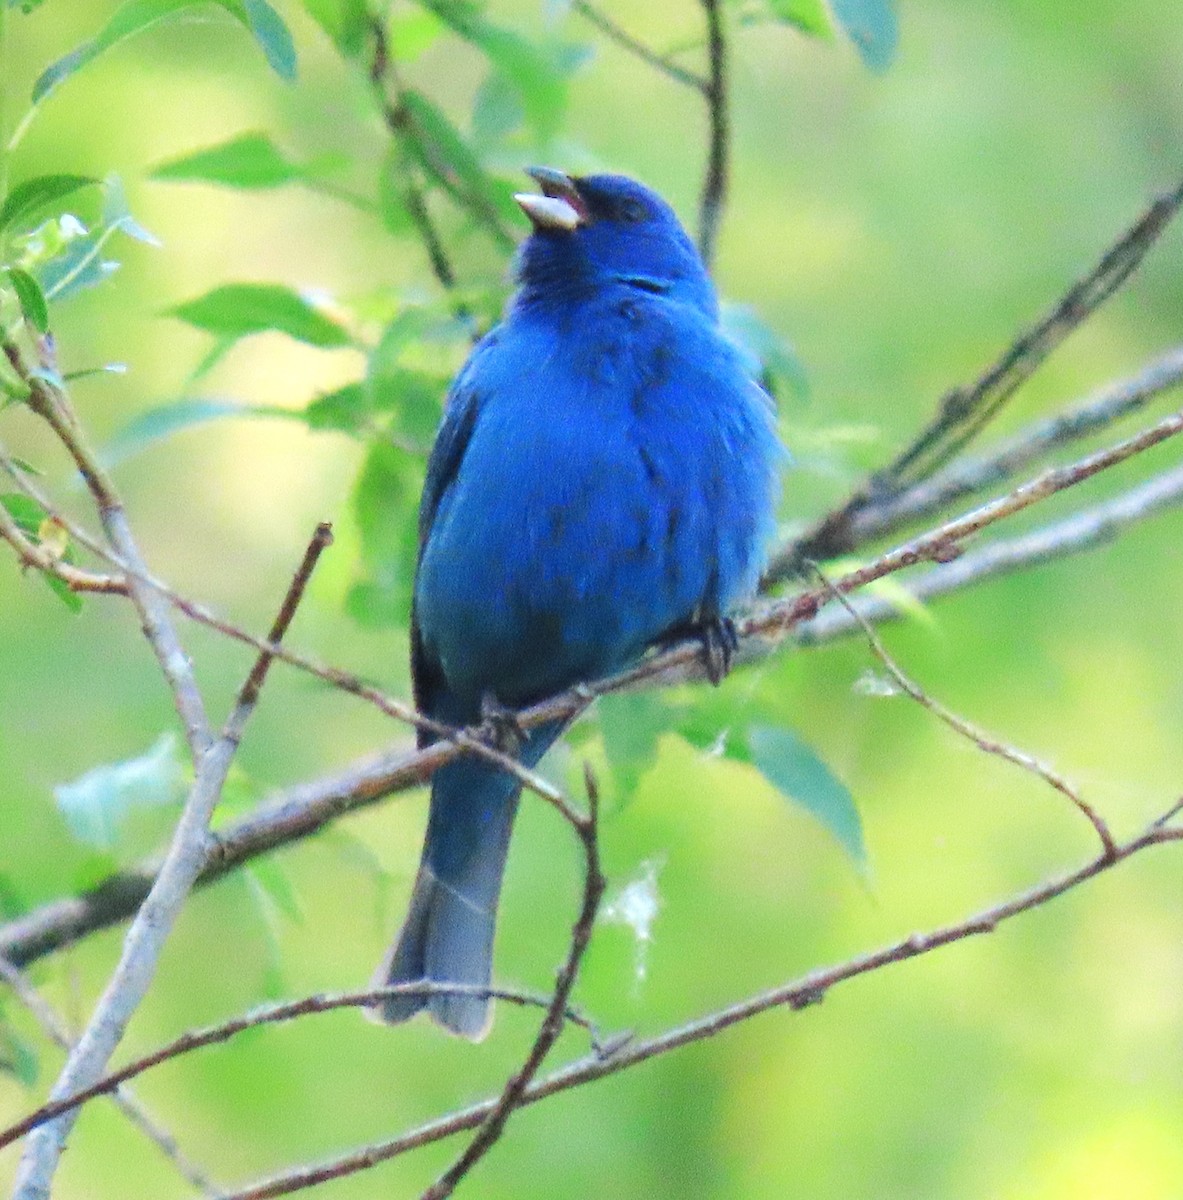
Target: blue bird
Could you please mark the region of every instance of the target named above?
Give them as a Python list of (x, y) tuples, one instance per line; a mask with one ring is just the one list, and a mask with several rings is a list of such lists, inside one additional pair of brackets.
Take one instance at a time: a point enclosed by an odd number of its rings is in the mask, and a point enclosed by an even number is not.
[[(544, 193), (516, 197), (534, 227), (517, 255), (517, 289), (503, 322), (480, 341), (456, 378), (429, 461), (419, 516), (419, 557), (413, 596), (411, 651), (415, 699), (421, 711), (454, 726), (471, 725), (501, 706), (517, 708), (635, 663), (653, 643), (688, 634), (702, 636), (715, 681), (728, 666), (734, 633), (726, 614), (755, 590), (773, 528), (781, 459), (770, 398), (749, 378), (740, 354), (719, 329), (716, 293), (696, 249), (667, 203), (639, 183), (613, 174), (573, 178), (547, 167), (529, 171)], [(489, 987), (498, 897), (521, 786), (511, 775), (465, 755), (435, 773), (422, 860), (402, 933), (376, 976), (376, 985), (425, 981)], [(492, 1023), (488, 997), (441, 994), (387, 998), (374, 1014), (386, 1022), (402, 1021), (423, 1009), (451, 1032), (479, 1041)], [(562, 730), (553, 722), (524, 734), (518, 757), (532, 768)]]

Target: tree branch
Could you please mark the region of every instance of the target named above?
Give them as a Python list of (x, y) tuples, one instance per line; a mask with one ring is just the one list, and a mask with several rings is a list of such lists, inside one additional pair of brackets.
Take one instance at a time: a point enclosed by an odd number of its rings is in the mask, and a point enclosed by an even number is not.
[[(188, 1183), (202, 1194), (216, 1199), (222, 1195), (222, 1189), (212, 1182), (206, 1173), (189, 1160), (180, 1150), (175, 1137), (156, 1120), (128, 1088), (117, 1085), (110, 1089), (113, 1101), (132, 1125), (141, 1131), (161, 1152)], [(67, 1026), (21, 972), (0, 957), (0, 978), (35, 1019), (47, 1037), (68, 1053), (73, 1046)]]
[[(1034, 910), (1153, 846), (1183, 840), (1183, 830), (1167, 824), (1183, 805), (1182, 800), (1130, 840), (1117, 843), (1112, 854), (1103, 852), (1080, 867), (1060, 875), (963, 920), (908, 937), (835, 966), (819, 969), (805, 976), (654, 1036), (627, 1044), (609, 1057), (590, 1057), (576, 1061), (526, 1088), (519, 1103), (527, 1105), (628, 1069), (682, 1047), (717, 1036), (730, 1027), (777, 1008), (802, 1009), (821, 1002), (833, 988), (848, 981), (930, 953), (945, 946), (987, 933), (1022, 913)], [(279, 1174), (226, 1196), (223, 1200), (267, 1200), (345, 1176), (480, 1125), (494, 1109), (497, 1100), (487, 1100), (428, 1123), (395, 1138), (378, 1142), (325, 1162)]]
[(647, 65), (677, 82), (700, 92), (705, 95), (709, 87), (708, 81), (659, 54), (635, 38), (592, 5), (588, 0), (572, 0), (571, 8), (599, 30), (609, 40)]
[[(1097, 548), (1115, 539), (1123, 530), (1183, 503), (1183, 465), (1162, 473), (1116, 497), (1019, 537), (994, 541), (947, 564), (939, 565), (905, 587), (915, 600), (926, 602), (999, 576)], [(818, 644), (853, 633), (858, 626), (843, 612), (830, 610), (796, 627), (796, 638), (803, 647)], [(858, 612), (875, 625), (901, 617), (901, 609), (878, 596), (857, 600)]]
[(572, 930), (566, 961), (558, 974), (552, 1000), (532, 1046), (522, 1066), (510, 1079), (469, 1145), (448, 1170), (422, 1194), (421, 1200), (446, 1200), (464, 1177), (499, 1139), (513, 1111), (522, 1105), (524, 1095), (562, 1031), (569, 998), (591, 935), (606, 883), (601, 868), (598, 845), (598, 821), (599, 799), (598, 787), (590, 766), (585, 763), (585, 778), (588, 801), (588, 815), (572, 824), (579, 837), (585, 856), (585, 881), (581, 908)]
[[(195, 756), (195, 779), (159, 872), (130, 927), (118, 963), (81, 1037), (71, 1050), (51, 1092), (51, 1100), (70, 1095), (100, 1078), (130, 1019), (149, 988), (163, 947), (205, 859), (210, 821), (247, 721), (252, 713), (268, 663), (261, 658), (242, 687), (233, 710), (220, 735)], [(52, 1178), (78, 1113), (75, 1109), (38, 1128), (27, 1141), (18, 1171), (14, 1200), (49, 1200)], [(327, 541), (322, 526), (290, 587), (272, 633), (278, 638), (285, 632), (313, 565)], [(143, 565), (130, 538), (119, 544), (117, 521), (115, 545), (138, 569)], [(164, 604), (151, 588), (129, 575), (130, 591), (149, 594), (155, 603)], [(97, 498), (106, 485), (97, 471), (91, 489)], [(86, 456), (78, 450), (75, 461), (91, 466)], [(81, 446), (80, 440), (67, 440), (67, 445)]]
[[(419, 981), (363, 991), (316, 994), (296, 1000), (260, 1006), (242, 1016), (214, 1025), (187, 1031), (176, 1039), (108, 1074), (72, 1095), (45, 1104), (0, 1133), (0, 1149), (11, 1144), (46, 1122), (99, 1096), (115, 1093), (131, 1080), (165, 1063), (207, 1047), (226, 1043), (241, 1033), (267, 1025), (285, 1023), (302, 1017), (345, 1009), (365, 1009), (390, 996), (412, 994), (474, 994), (525, 1007), (553, 1008), (553, 997), (542, 997), (511, 989)], [(594, 1052), (600, 1052), (600, 1036), (595, 1024), (568, 1005), (559, 1014), (562, 1023), (570, 1023), (588, 1031)], [(10, 983), (9, 973), (21, 978), (18, 973), (0, 958), (0, 977)]]
[[(128, 568), (128, 593), (139, 614), (145, 637), (154, 652), (183, 725), (195, 763), (210, 745), (210, 727), (191, 663), (176, 634), (167, 606), (157, 592), (145, 581), (148, 572), (131, 531), (123, 504), (109, 476), (85, 441), (65, 390), (48, 385), (42, 375), (33, 374), (15, 345), (5, 341), (2, 350), (28, 390), (26, 405), (49, 425), (77, 467), (94, 502), (110, 546)], [(52, 339), (47, 335), (38, 343), (45, 374), (60, 377), (55, 365)]]
[[(1088, 479), (1183, 430), (1183, 413), (1177, 413), (1134, 437), (1067, 466), (1048, 471), (1005, 496), (900, 547), (833, 581), (843, 595), (919, 562), (938, 562), (912, 589), (921, 600), (940, 595), (1004, 570), (1015, 569), (1093, 545), (1123, 527), (1177, 502), (1183, 494), (1183, 468), (1151, 480), (1126, 495), (1043, 531), (958, 556), (960, 542), (1003, 518)], [(255, 813), (209, 839), (196, 883), (210, 883), (253, 857), (316, 832), (345, 813), (427, 782), (435, 771), (462, 752), (462, 744), (439, 742), (419, 752), (392, 750), (318, 780), (288, 788)], [(143, 900), (154, 873), (152, 866), (140, 871), (115, 874), (84, 895), (56, 901), (0, 927), (0, 954), (19, 967), (129, 916)], [(843, 635), (857, 627), (847, 614), (818, 613), (831, 598), (827, 588), (815, 588), (767, 605), (738, 622), (741, 660), (755, 661), (775, 651), (789, 632), (806, 645)], [(628, 672), (558, 697), (518, 714), (525, 729), (555, 719), (571, 719), (596, 696), (628, 687), (657, 686), (703, 677), (701, 644), (692, 640), (656, 653)], [(888, 603), (873, 600), (861, 602), (861, 610), (872, 622), (899, 615)]]
[(1055, 348), (1087, 320), (1133, 273), (1183, 204), (1183, 181), (1170, 192), (1154, 200), (1131, 227), (1107, 249), (1094, 269), (1072, 286), (1037, 325), (1020, 335), (973, 384), (950, 391), (941, 401), (936, 416), (895, 460), (874, 474), (842, 504), (819, 521), (794, 547), (797, 557), (783, 556), (770, 574), (770, 581), (785, 579), (799, 571), (805, 560), (824, 561), (849, 552), (855, 547), (850, 528), (855, 515), (870, 506), (886, 502), (905, 488), (930, 477), (979, 433)]
[(714, 260), (719, 230), (723, 215), (728, 186), (730, 129), (728, 99), (727, 48), (720, 0), (701, 0), (706, 20), (709, 70), (703, 93), (707, 103), (709, 128), (708, 159), (700, 201), (699, 248), (704, 262), (709, 268)]
[[(986, 733), (933, 698), (904, 672), (888, 652), (865, 616), (858, 611), (847, 597), (832, 589), (841, 606), (862, 630), (872, 652), (888, 673), (894, 685), (956, 733), (970, 742), (985, 754), (999, 758), (1037, 776), (1065, 798), (1088, 820), (1098, 837), (1104, 854), (1112, 856), (1116, 851), (1116, 844), (1107, 823), (1100, 815), (1063, 776), (1035, 757)], [(819, 567), (817, 571), (823, 582), (831, 586)]]
[(1027, 427), (982, 457), (963, 459), (882, 503), (873, 503), (852, 516), (849, 537), (855, 548), (897, 532), (907, 524), (936, 517), (962, 498), (1005, 483), (1023, 469), (1060, 447), (1070, 445), (1145, 407), (1151, 400), (1183, 382), (1183, 346), (1167, 352), (1131, 378), (1115, 382), (1089, 400)]

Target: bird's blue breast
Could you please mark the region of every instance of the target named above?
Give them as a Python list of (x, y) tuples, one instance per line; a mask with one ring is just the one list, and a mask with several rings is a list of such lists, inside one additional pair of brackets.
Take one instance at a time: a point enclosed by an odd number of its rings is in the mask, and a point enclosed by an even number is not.
[(707, 315), (686, 304), (620, 287), (568, 308), (517, 311), (482, 345), (457, 383), (453, 404), (467, 404), (464, 450), (440, 493), (422, 551), (416, 585), (416, 616), (425, 651), (438, 663), (457, 710), (452, 719), (471, 713), (486, 690), (506, 704), (520, 704), (624, 666), (663, 633), (706, 616), (722, 614), (755, 585), (772, 526), (779, 455), (768, 399), (746, 378), (737, 356)]

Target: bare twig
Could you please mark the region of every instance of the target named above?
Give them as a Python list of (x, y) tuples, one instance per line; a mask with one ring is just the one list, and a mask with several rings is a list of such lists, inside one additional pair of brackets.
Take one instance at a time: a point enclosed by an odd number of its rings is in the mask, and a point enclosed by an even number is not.
[(596, 8), (587, 0), (572, 0), (571, 8), (599, 30), (608, 39), (649, 66), (679, 83), (706, 94), (709, 85), (707, 80), (680, 66), (638, 40)]
[(1089, 400), (1026, 428), (982, 457), (959, 460), (934, 476), (881, 503), (874, 503), (852, 516), (849, 538), (855, 547), (897, 532), (901, 527), (915, 521), (936, 517), (959, 499), (1005, 483), (1024, 468), (1046, 456), (1055, 449), (1076, 442), (1137, 411), (1164, 392), (1177, 386), (1183, 378), (1183, 348), (1174, 348), (1130, 378), (1113, 383)]
[(897, 687), (954, 731), (986, 754), (997, 757), (1039, 777), (1053, 789), (1065, 797), (1091, 824), (1101, 843), (1103, 852), (1110, 856), (1116, 852), (1116, 844), (1106, 822), (1100, 815), (1063, 776), (1035, 757), (986, 733), (937, 701), (905, 674), (888, 652), (873, 628), (847, 597), (835, 589), (820, 568), (815, 567), (816, 573), (852, 619), (858, 623), (873, 653), (889, 674)]
[(588, 800), (588, 816), (576, 820), (573, 825), (580, 839), (585, 854), (585, 883), (581, 908), (572, 930), (566, 960), (558, 975), (552, 999), (533, 1044), (522, 1065), (510, 1079), (470, 1143), (447, 1171), (423, 1193), (421, 1200), (443, 1200), (452, 1194), (460, 1181), (491, 1148), (500, 1137), (513, 1111), (521, 1105), (524, 1095), (562, 1031), (569, 998), (591, 935), (606, 883), (601, 870), (598, 847), (598, 786), (590, 765), (585, 764), (585, 777)]
[(728, 100), (727, 47), (720, 0), (701, 0), (707, 25), (708, 75), (703, 93), (707, 104), (709, 128), (707, 163), (700, 201), (699, 248), (704, 262), (709, 268), (713, 262), (728, 188), (730, 126)]
[[(406, 110), (397, 93), (394, 102), (386, 96), (386, 82), (393, 69), (384, 23), (374, 15), (369, 17), (369, 27), (373, 48), (369, 66), (370, 83), (389, 131), (401, 145), (411, 136)], [(446, 291), (453, 291), (457, 284), (457, 276), (427, 206), (426, 197), (420, 183), (408, 168), (403, 187), (403, 197), (408, 212), (426, 251), (433, 274)]]
[[(127, 585), (124, 579), (111, 575), (104, 575), (80, 569), (64, 561), (43, 545), (35, 543), (24, 534), (1, 502), (0, 504), (0, 538), (11, 546), (24, 566), (42, 572), (59, 580), (75, 593), (127, 594)], [(0, 447), (0, 457), (4, 453)]]
[[(994, 577), (1029, 568), (1092, 549), (1112, 541), (1125, 529), (1183, 503), (1183, 465), (1154, 476), (1135, 488), (1051, 524), (1015, 538), (994, 541), (947, 564), (938, 565), (905, 587), (911, 596), (924, 603), (955, 591), (960, 591)], [(794, 634), (801, 645), (814, 645), (847, 635), (858, 627), (845, 612), (829, 610), (798, 626)], [(902, 610), (880, 597), (869, 597), (857, 601), (858, 611), (874, 625), (900, 617)]]
[[(1181, 431), (1183, 414), (1175, 414), (1131, 439), (1074, 463), (1042, 474), (1003, 497), (898, 548), (833, 582), (845, 594), (916, 563), (939, 562), (913, 589), (920, 598), (941, 594), (998, 571), (1015, 568), (1097, 543), (1110, 531), (1177, 502), (1183, 490), (1183, 471), (1176, 471), (1132, 490), (1126, 511), (1117, 511), (1124, 497), (1087, 512), (1078, 527), (1072, 519), (1054, 528), (1054, 537), (1027, 536), (1013, 541), (957, 556), (960, 542), (1001, 519), (1095, 475)], [(254, 856), (315, 833), (344, 813), (422, 784), (461, 751), (456, 744), (440, 742), (416, 753), (390, 751), (322, 779), (284, 791), (260, 810), (210, 839), (198, 882), (210, 883)], [(151, 869), (114, 875), (84, 895), (53, 902), (0, 928), (0, 955), (21, 966), (97, 930), (126, 919), (142, 901), (153, 875)], [(788, 632), (809, 645), (858, 628), (846, 613), (817, 615), (830, 598), (827, 589), (815, 588), (770, 604), (739, 621), (741, 660), (753, 660), (771, 653)], [(549, 700), (518, 715), (523, 727), (532, 728), (547, 721), (573, 719), (595, 696), (628, 687), (657, 686), (702, 676), (702, 650), (699, 641), (687, 641), (653, 655), (628, 672)], [(891, 606), (874, 599), (862, 607), (872, 621), (896, 615)]]
[(798, 572), (804, 560), (823, 561), (849, 552), (853, 548), (850, 528), (853, 517), (863, 509), (893, 497), (906, 487), (929, 477), (960, 451), (988, 422), (1056, 347), (1075, 329), (1085, 322), (1135, 271), (1183, 203), (1183, 182), (1153, 201), (1132, 226), (1108, 248), (1092, 271), (1071, 287), (1038, 324), (1018, 337), (973, 384), (952, 390), (942, 400), (935, 418), (892, 463), (876, 473), (844, 503), (829, 513), (795, 546), (796, 557), (784, 556), (769, 574), (775, 579), (785, 579)]
[[(1160, 818), (1140, 834), (1116, 845), (1113, 855), (1103, 852), (1082, 866), (1048, 880), (1034, 888), (981, 911), (965, 919), (911, 936), (836, 966), (819, 969), (799, 979), (751, 997), (647, 1039), (632, 1041), (610, 1056), (580, 1059), (526, 1088), (519, 1103), (527, 1105), (633, 1067), (687, 1045), (717, 1036), (728, 1028), (780, 1007), (796, 1011), (820, 1002), (835, 986), (964, 940), (989, 933), (1016, 916), (1038, 908), (1151, 847), (1183, 840), (1183, 829), (1163, 825)], [(480, 1125), (494, 1109), (498, 1101), (492, 1098), (428, 1123), (398, 1137), (371, 1144), (338, 1158), (277, 1175), (227, 1196), (224, 1200), (268, 1200), (345, 1176)]]
[[(82, 1105), (93, 1098), (119, 1091), (129, 1081), (162, 1064), (206, 1047), (226, 1043), (243, 1032), (263, 1026), (287, 1022), (310, 1015), (352, 1008), (364, 1009), (392, 995), (417, 994), (474, 994), (525, 1007), (553, 1008), (553, 997), (537, 996), (511, 989), (419, 981), (363, 991), (309, 995), (298, 1000), (265, 1005), (222, 1023), (186, 1032), (176, 1039), (108, 1074), (76, 1093), (43, 1105), (0, 1133), (0, 1148), (9, 1145), (50, 1120)], [(594, 1023), (566, 1004), (559, 1014), (558, 1021), (575, 1025), (589, 1032), (594, 1052), (600, 1046), (600, 1037)], [(6, 971), (18, 974), (0, 958), (0, 978), (8, 979)]]
[[(154, 1118), (128, 1088), (120, 1086), (113, 1090), (112, 1099), (130, 1122), (152, 1141), (186, 1181), (204, 1195), (216, 1198), (222, 1194), (221, 1189), (180, 1151), (175, 1137)], [(47, 1037), (67, 1053), (73, 1045), (68, 1030), (63, 1021), (24, 975), (4, 959), (0, 957), (0, 978), (36, 1020)]]
[(54, 507), (49, 499), (0, 448), (0, 466), (24, 493), (34, 500), (80, 544), (119, 570), (125, 578), (133, 575), (189, 618), (241, 643), (250, 646), (269, 659), (277, 659), (313, 675), (336, 688), (375, 706), (387, 716), (427, 732), (493, 764), (518, 778), (525, 786), (555, 806), (566, 819), (571, 820), (561, 793), (543, 778), (486, 740), (483, 730), (470, 731), (460, 730), (419, 713), (411, 706), (388, 695), (351, 672), (328, 666), (288, 649), (276, 641), (260, 637), (219, 616), (207, 607), (185, 598), (156, 577), (139, 573)]
[[(208, 853), (209, 822), (219, 798), (244, 729), (257, 701), (257, 687), (266, 671), (266, 661), (255, 664), (220, 735), (195, 757), (195, 779), (159, 872), (130, 927), (118, 963), (84, 1031), (71, 1051), (49, 1097), (57, 1100), (81, 1090), (100, 1078), (128, 1023), (151, 984), (162, 949)], [(72, 1110), (37, 1128), (27, 1142), (18, 1170), (15, 1200), (48, 1200), (54, 1172), (78, 1113)], [(306, 583), (308, 572), (327, 541), (321, 528), (290, 587), (275, 626), (280, 634), (285, 630)], [(143, 568), (130, 536), (120, 545), (116, 529), (115, 547), (124, 555), (131, 549), (133, 568)], [(76, 461), (93, 471), (92, 462), (77, 438), (66, 443), (74, 446)], [(132, 593), (144, 592), (163, 605), (163, 599), (129, 573)], [(107, 487), (97, 471), (91, 489), (97, 500)], [(59, 412), (54, 431), (65, 425)]]

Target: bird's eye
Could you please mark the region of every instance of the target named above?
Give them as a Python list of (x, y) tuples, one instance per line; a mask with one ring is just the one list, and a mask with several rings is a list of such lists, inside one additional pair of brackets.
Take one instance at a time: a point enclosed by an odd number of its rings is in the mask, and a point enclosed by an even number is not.
[(649, 210), (642, 200), (630, 198), (622, 201), (617, 210), (617, 218), (626, 223), (641, 223), (649, 217)]

